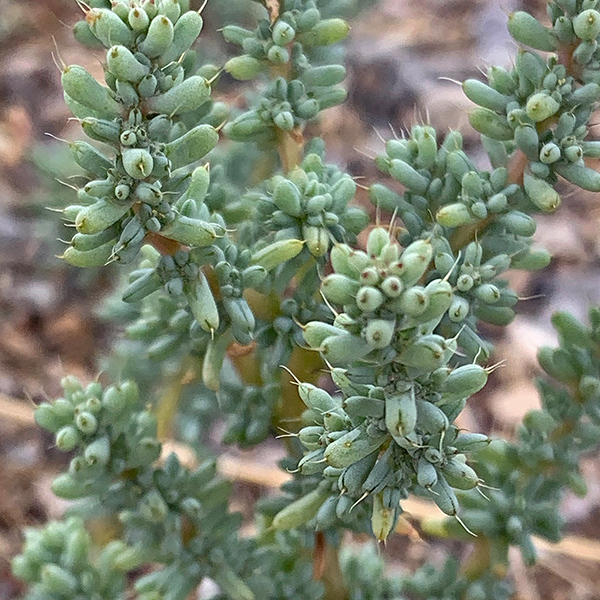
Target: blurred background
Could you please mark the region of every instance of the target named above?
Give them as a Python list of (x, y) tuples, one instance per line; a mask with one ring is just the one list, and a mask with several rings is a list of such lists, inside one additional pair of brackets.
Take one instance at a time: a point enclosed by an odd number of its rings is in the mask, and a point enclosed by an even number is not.
[[(17, 598), (22, 590), (10, 574), (9, 559), (21, 548), (23, 527), (38, 525), (61, 514), (65, 504), (52, 496), (49, 483), (67, 461), (32, 422), (32, 405), (59, 393), (59, 378), (70, 372), (89, 382), (99, 374), (98, 360), (120, 329), (102, 316), (102, 300), (111, 293), (114, 270), (77, 271), (55, 258), (64, 246), (56, 239), (67, 236), (58, 215), (44, 209), (69, 205), (75, 193), (60, 183), (74, 173), (67, 146), (45, 134), (73, 140), (81, 136), (79, 125), (71, 120), (62, 98), (60, 74), (52, 55), (68, 64), (78, 62), (100, 77), (100, 56), (75, 44), (70, 28), (81, 15), (74, 0), (0, 0), (0, 600)], [(430, 122), (441, 131), (458, 127), (482, 167), (486, 161), (465, 118), (469, 103), (459, 86), (442, 77), (458, 80), (477, 76), (489, 64), (509, 66), (516, 49), (505, 30), (506, 12), (520, 8), (543, 16), (546, 0), (380, 0), (353, 20), (348, 52), (350, 101), (326, 112), (322, 128), (330, 161), (339, 162), (368, 185), (378, 177), (371, 158), (384, 147), (379, 135), (387, 138), (418, 120)], [(507, 366), (494, 372), (489, 384), (464, 413), (463, 427), (510, 438), (523, 415), (539, 404), (533, 378), (539, 372), (534, 355), (538, 346), (555, 342), (549, 316), (554, 309), (566, 309), (585, 320), (587, 305), (600, 297), (600, 203), (597, 195), (564, 188), (565, 200), (557, 215), (540, 218), (535, 240), (553, 252), (553, 263), (541, 273), (510, 273), (512, 285), (524, 300), (517, 305), (518, 318), (502, 331), (489, 326), (485, 332), (498, 344), (494, 363), (505, 359)], [(512, 571), (520, 599), (600, 599), (600, 460), (590, 457), (583, 465), (590, 491), (584, 500), (568, 494), (563, 505), (569, 539), (555, 550), (542, 549), (538, 567), (526, 572), (515, 555)], [(259, 496), (278, 479), (273, 465), (282, 454), (276, 442), (252, 451), (227, 450), (231, 474), (238, 482), (242, 502)], [(441, 558), (450, 546), (419, 534), (419, 515), (416, 510), (406, 536), (395, 536), (385, 550), (393, 566), (412, 570), (427, 558)], [(201, 40), (216, 63), (229, 52), (216, 32), (229, 12), (238, 12), (245, 0), (218, 0), (219, 12), (208, 1)], [(239, 93), (224, 78), (215, 93), (236, 97)], [(365, 196), (359, 200), (374, 213)], [(244, 477), (234, 465), (243, 464)]]

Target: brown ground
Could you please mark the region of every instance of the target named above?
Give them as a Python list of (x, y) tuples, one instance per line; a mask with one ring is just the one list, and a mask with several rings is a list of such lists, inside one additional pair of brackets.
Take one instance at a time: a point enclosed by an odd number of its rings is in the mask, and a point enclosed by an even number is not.
[[(0, 0), (0, 417), (0, 598), (16, 598), (20, 587), (9, 575), (8, 558), (19, 550), (23, 525), (39, 524), (61, 512), (63, 505), (48, 492), (52, 475), (61, 465), (61, 458), (50, 446), (51, 440), (31, 424), (31, 402), (56, 394), (60, 377), (66, 372), (93, 379), (97, 353), (105, 348), (111, 332), (93, 313), (99, 298), (107, 290), (107, 278), (81, 277), (52, 257), (61, 247), (52, 241), (59, 231), (53, 218), (40, 219), (42, 206), (67, 204), (70, 192), (50, 183), (31, 162), (50, 143), (44, 132), (63, 137), (79, 135), (62, 102), (58, 71), (51, 58), (55, 40), (65, 63), (77, 62), (98, 73), (101, 67), (93, 55), (76, 46), (67, 26), (77, 20), (77, 6), (70, 0)], [(543, 14), (544, 0), (489, 2), (485, 0), (381, 0), (378, 7), (354, 23), (350, 48), (351, 103), (330, 111), (323, 127), (332, 159), (348, 163), (351, 172), (372, 181), (376, 174), (370, 161), (361, 153), (372, 154), (382, 147), (375, 130), (389, 138), (388, 122), (398, 131), (416, 119), (428, 119), (438, 128), (459, 127), (474, 150), (475, 137), (467, 125), (464, 110), (469, 106), (459, 87), (438, 77), (461, 79), (478, 75), (477, 68), (492, 63), (507, 65), (515, 51), (505, 32), (505, 11), (525, 7)], [(578, 192), (566, 199), (558, 215), (541, 219), (536, 239), (554, 252), (553, 264), (541, 274), (513, 274), (513, 285), (522, 297), (537, 296), (519, 305), (519, 317), (502, 333), (489, 330), (498, 340), (497, 360), (507, 359), (508, 367), (496, 371), (485, 393), (463, 418), (467, 427), (509, 436), (524, 413), (538, 403), (531, 379), (536, 372), (535, 350), (541, 344), (555, 342), (548, 318), (555, 308), (567, 309), (584, 318), (588, 302), (597, 302), (600, 279), (600, 205), (594, 195)], [(563, 504), (569, 533), (576, 536), (560, 553), (542, 551), (540, 565), (527, 573), (515, 559), (513, 571), (522, 600), (600, 598), (600, 462), (591, 458), (584, 464), (590, 491), (584, 500), (569, 496)], [(396, 536), (386, 552), (410, 568), (441, 552), (437, 543)], [(249, 482), (240, 484), (245, 498), (255, 498), (261, 489)], [(51, 170), (49, 152), (43, 162)], [(243, 457), (252, 460), (255, 452)]]

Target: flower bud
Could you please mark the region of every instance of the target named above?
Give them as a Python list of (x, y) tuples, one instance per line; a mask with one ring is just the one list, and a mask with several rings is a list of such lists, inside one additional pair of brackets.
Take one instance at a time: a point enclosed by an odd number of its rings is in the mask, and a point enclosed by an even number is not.
[(417, 316), (424, 312), (427, 308), (429, 303), (429, 298), (423, 287), (419, 286), (413, 286), (406, 289), (402, 294), (396, 304), (401, 311), (403, 313), (410, 316)]
[(377, 288), (369, 286), (363, 286), (358, 291), (356, 295), (356, 303), (360, 310), (368, 313), (373, 312), (379, 308), (385, 301), (385, 297)]
[(139, 50), (149, 58), (156, 58), (163, 54), (169, 47), (172, 43), (174, 38), (174, 31), (173, 24), (167, 16), (163, 15), (157, 15), (150, 23), (146, 37), (143, 42), (138, 45)]
[(396, 276), (388, 276), (380, 285), (381, 290), (390, 298), (396, 298), (400, 296), (403, 292), (404, 286), (401, 280)]
[(242, 45), (243, 41), (247, 38), (253, 38), (255, 34), (251, 31), (235, 25), (227, 25), (220, 30), (225, 40), (229, 43), (238, 45)]
[(314, 98), (311, 98), (298, 105), (295, 109), (295, 113), (300, 119), (307, 120), (314, 119), (312, 118), (316, 117), (321, 107), (320, 103)]
[(99, 119), (92, 117), (88, 117), (81, 120), (81, 125), (84, 132), (92, 139), (103, 142), (113, 144), (119, 141), (121, 129), (117, 122), (103, 119)]
[(273, 200), (275, 204), (280, 210), (294, 217), (300, 217), (302, 213), (301, 198), (300, 192), (294, 183), (287, 179), (280, 179), (275, 186), (273, 193)]
[(537, 161), (539, 156), (539, 137), (535, 127), (526, 125), (516, 127), (514, 134), (514, 138), (518, 148), (526, 155), (529, 160)]
[(78, 429), (84, 434), (89, 435), (95, 433), (98, 427), (98, 423), (96, 418), (93, 414), (89, 412), (83, 411), (76, 416), (75, 423)]
[(350, 333), (345, 332), (338, 335), (327, 337), (321, 344), (320, 351), (323, 357), (333, 365), (347, 364), (347, 363), (359, 360), (366, 356), (372, 349), (365, 340)]
[(455, 202), (457, 203), (448, 204), (441, 207), (436, 214), (436, 221), (441, 225), (445, 227), (459, 227), (475, 221), (466, 205), (461, 202)]
[(487, 75), (489, 81), (492, 87), (502, 94), (511, 96), (518, 86), (513, 75), (501, 67), (493, 66), (488, 68)]
[(390, 345), (395, 331), (395, 321), (385, 320), (387, 319), (370, 319), (364, 331), (364, 336), (367, 343), (372, 349), (383, 349)]
[(500, 291), (494, 284), (486, 283), (475, 287), (474, 294), (478, 299), (487, 304), (495, 304), (500, 298)]
[(336, 18), (324, 19), (318, 22), (308, 31), (299, 36), (300, 41), (308, 46), (325, 46), (337, 43), (345, 39), (349, 32), (350, 28), (347, 22), (342, 19)]
[(167, 16), (174, 24), (178, 20), (181, 13), (181, 6), (179, 0), (159, 0), (158, 5), (158, 13)]
[(450, 308), (453, 297), (452, 286), (445, 280), (436, 279), (432, 281), (426, 286), (425, 291), (429, 300), (426, 309), (419, 315), (413, 318), (414, 322), (422, 323), (431, 321), (435, 319), (439, 320), (446, 311)]
[(294, 116), (291, 111), (282, 111), (275, 115), (273, 119), (274, 124), (280, 129), (287, 131), (291, 131), (294, 127), (295, 123), (294, 120)]
[(169, 507), (160, 493), (156, 490), (151, 490), (140, 500), (138, 509), (144, 519), (154, 523), (160, 523), (165, 519), (169, 511)]
[(125, 396), (121, 390), (114, 386), (109, 386), (104, 392), (102, 398), (102, 405), (110, 414), (119, 415), (124, 410), (127, 404)]
[(513, 309), (509, 307), (493, 306), (483, 304), (479, 304), (474, 309), (473, 314), (479, 319), (488, 323), (500, 326), (505, 326), (511, 323), (515, 317), (515, 313)]
[(73, 597), (78, 589), (78, 582), (73, 574), (59, 566), (54, 564), (49, 563), (42, 566), (40, 573), (41, 581), (45, 589), (54, 594), (61, 596)]
[(196, 11), (192, 10), (185, 13), (176, 21), (173, 33), (173, 41), (166, 52), (160, 58), (158, 62), (161, 67), (177, 60), (190, 49), (200, 34), (204, 21)]
[(479, 365), (475, 364), (468, 364), (454, 369), (450, 373), (444, 385), (443, 391), (444, 397), (463, 398), (467, 398), (479, 391), (486, 385), (488, 377), (488, 371)]
[(390, 272), (399, 277), (406, 288), (415, 284), (423, 275), (426, 272), (432, 257), (431, 254), (432, 250), (430, 245), (428, 252), (418, 253), (408, 253), (405, 251), (399, 261), (390, 265)]
[(311, 321), (304, 326), (303, 331), (303, 335), (304, 339), (311, 348), (319, 348), (324, 340), (328, 337), (333, 335), (337, 335), (341, 333), (341, 330), (333, 325), (328, 324), (320, 321)]
[(462, 87), (465, 94), (471, 101), (478, 105), (496, 112), (503, 112), (511, 98), (499, 92), (493, 88), (475, 79), (468, 79), (463, 82)]
[(91, 31), (89, 25), (84, 19), (75, 23), (73, 27), (73, 34), (76, 40), (83, 45), (93, 49), (103, 48), (102, 44), (98, 39)]
[(227, 61), (223, 69), (235, 79), (243, 81), (252, 79), (265, 69), (265, 63), (249, 55), (239, 55), (241, 56), (236, 56)]
[(256, 111), (248, 111), (237, 118), (232, 122), (227, 123), (224, 128), (224, 133), (231, 139), (237, 141), (248, 141), (264, 135), (269, 130), (270, 125), (260, 117)]
[(386, 404), (383, 400), (361, 396), (352, 396), (344, 399), (342, 406), (348, 415), (352, 417), (367, 417), (380, 418), (384, 417), (384, 413)]
[(327, 253), (330, 243), (330, 235), (328, 230), (322, 227), (313, 226), (304, 224), (302, 227), (302, 232), (307, 248), (312, 255), (316, 257), (322, 257)]
[(375, 450), (380, 447), (385, 440), (387, 436), (383, 435), (375, 438), (371, 438), (367, 435), (365, 427), (359, 427), (345, 434), (327, 446), (325, 450), (325, 458), (327, 463), (331, 466), (341, 468), (348, 467), (369, 455)]
[(186, 245), (203, 247), (212, 244), (217, 237), (217, 232), (214, 225), (199, 219), (192, 218), (181, 215), (175, 214), (174, 219), (161, 229), (163, 235)]
[(415, 161), (416, 166), (422, 169), (429, 169), (433, 168), (436, 162), (438, 150), (437, 141), (437, 134), (434, 128), (428, 126), (424, 126), (419, 131), (418, 135), (415, 134), (415, 138), (417, 146), (417, 155)]
[(107, 66), (110, 72), (118, 79), (135, 83), (139, 83), (143, 77), (149, 74), (149, 68), (138, 61), (129, 49), (121, 45), (117, 45), (110, 48), (107, 53)]
[(489, 211), (493, 213), (501, 213), (505, 211), (508, 205), (508, 201), (506, 195), (502, 193), (498, 193), (489, 198), (486, 204)]
[(35, 422), (41, 427), (54, 433), (60, 430), (60, 428), (73, 420), (68, 416), (64, 416), (59, 413), (52, 404), (46, 402), (39, 405), (36, 409), (34, 415)]
[(513, 140), (513, 132), (505, 117), (501, 116), (486, 108), (480, 108), (473, 111), (469, 114), (469, 122), (474, 129), (480, 133), (493, 139), (503, 141)]
[(86, 19), (91, 31), (107, 48), (115, 44), (121, 44), (125, 46), (131, 46), (134, 40), (133, 32), (129, 28), (117, 14), (111, 10), (102, 8), (94, 8), (86, 13)]
[(334, 273), (326, 277), (321, 284), (321, 290), (327, 300), (335, 304), (344, 305), (351, 303), (358, 292), (359, 286), (358, 282), (344, 275), (338, 273)]
[(508, 231), (516, 235), (527, 237), (531, 237), (535, 233), (536, 227), (536, 222), (528, 215), (522, 212), (514, 210), (512, 210), (498, 218), (498, 222), (506, 227)]
[(448, 311), (448, 316), (450, 320), (456, 323), (462, 322), (468, 315), (470, 311), (470, 306), (468, 300), (467, 300), (461, 296), (454, 295), (452, 302)]
[(391, 176), (412, 191), (421, 195), (425, 194), (429, 185), (429, 180), (407, 163), (401, 160), (395, 159), (390, 162), (390, 168), (389, 172)]
[(269, 271), (273, 269), (280, 264), (296, 257), (302, 250), (304, 246), (304, 242), (296, 239), (287, 239), (283, 240), (279, 240), (254, 253), (253, 258), (253, 263), (261, 266)]
[(545, 120), (557, 113), (560, 108), (560, 104), (551, 96), (541, 92), (533, 95), (528, 99), (526, 106), (527, 115), (535, 122), (540, 122)]
[(172, 169), (177, 169), (188, 165), (199, 160), (214, 148), (219, 140), (219, 136), (216, 130), (210, 125), (198, 125), (172, 142), (166, 145), (164, 151), (167, 158), (171, 161)]
[(209, 99), (211, 90), (210, 85), (204, 77), (196, 76), (192, 76), (179, 83), (163, 94), (146, 99), (145, 103), (147, 107), (151, 112), (160, 113), (168, 115), (176, 115), (195, 110)]
[(135, 179), (144, 179), (150, 176), (154, 165), (153, 157), (147, 150), (140, 148), (132, 148), (123, 151), (122, 158), (123, 162), (123, 166), (128, 175), (129, 175)]
[(320, 486), (316, 489), (296, 500), (277, 513), (273, 519), (272, 526), (275, 530), (282, 531), (286, 531), (297, 528), (316, 516), (321, 506), (325, 501), (329, 493)]
[(85, 234), (94, 234), (100, 232), (114, 224), (119, 220), (129, 211), (131, 204), (113, 201), (106, 198), (102, 198), (92, 205), (84, 207), (79, 211), (75, 220), (75, 224), (78, 232)]
[(455, 489), (468, 490), (477, 486), (479, 479), (475, 471), (470, 467), (464, 463), (453, 458), (452, 458), (443, 465), (441, 469), (447, 482)]
[(104, 266), (109, 260), (113, 252), (114, 244), (114, 239), (104, 244), (89, 250), (79, 250), (72, 246), (66, 249), (61, 258), (71, 265), (78, 267), (97, 267)]
[(529, 198), (536, 207), (545, 212), (553, 212), (560, 205), (561, 201), (560, 196), (552, 186), (542, 179), (537, 178), (525, 172), (524, 177), (524, 188)]
[[(242, 339), (246, 340), (253, 334), (255, 327), (255, 318), (247, 302), (243, 297), (239, 298), (223, 297), (223, 302), (225, 309), (231, 320), (234, 334), (237, 339), (236, 331), (239, 330), (240, 334), (244, 334)], [(242, 344), (250, 342), (243, 342), (239, 339), (237, 340)]]
[(437, 405), (425, 400), (419, 400), (417, 403), (417, 424), (425, 431), (433, 435), (440, 433), (447, 430), (449, 426), (449, 422), (444, 412)]
[(425, 371), (435, 370), (444, 364), (444, 352), (442, 347), (437, 343), (433, 341), (417, 341), (404, 350), (399, 356), (397, 360), (407, 366), (416, 368)]
[(562, 15), (554, 22), (554, 26), (553, 28), (557, 38), (563, 43), (570, 44), (575, 41), (575, 36), (571, 19), (567, 15)]
[(73, 450), (77, 446), (80, 441), (79, 431), (72, 425), (68, 425), (63, 427), (56, 433), (55, 440), (56, 445), (59, 450), (66, 452)]
[(460, 452), (471, 452), (480, 450), (485, 448), (492, 442), (485, 434), (476, 433), (460, 432), (453, 442), (453, 446)]
[(98, 150), (86, 142), (82, 141), (77, 141), (70, 144), (70, 149), (74, 159), (77, 164), (87, 171), (98, 177), (106, 177), (107, 171), (113, 167), (112, 162), (108, 159)]
[(585, 10), (577, 15), (573, 20), (573, 28), (576, 36), (585, 41), (594, 41), (600, 34), (600, 14), (598, 11), (590, 9), (591, 10)]
[(409, 435), (414, 431), (417, 421), (417, 412), (414, 388), (411, 387), (409, 391), (389, 397), (385, 402), (385, 420), (386, 426), (390, 434), (395, 437), (399, 436), (402, 437)]
[(557, 311), (552, 316), (551, 320), (554, 327), (557, 331), (562, 341), (568, 344), (590, 348), (592, 347), (592, 341), (588, 329), (578, 320), (569, 313), (565, 311)]
[(523, 11), (518, 11), (509, 15), (508, 22), (508, 29), (514, 39), (518, 42), (535, 49), (550, 52), (556, 51), (557, 46), (557, 41), (552, 31), (543, 26), (537, 19), (528, 13)]
[(417, 471), (417, 483), (421, 486), (427, 489), (436, 484), (438, 476), (435, 466), (424, 457), (421, 457), (418, 462)]
[(555, 143), (551, 142), (546, 144), (541, 148), (539, 156), (540, 161), (545, 164), (553, 164), (561, 158), (561, 151), (559, 147)]
[(556, 173), (560, 175), (568, 181), (586, 190), (594, 192), (600, 191), (600, 173), (587, 167), (576, 164), (557, 163), (554, 167)]
[(85, 448), (84, 457), (88, 464), (104, 466), (108, 463), (110, 456), (110, 442), (108, 436), (103, 436), (90, 444)]
[(294, 29), (290, 24), (285, 21), (280, 19), (274, 24), (272, 31), (272, 38), (274, 43), (279, 46), (285, 46), (291, 42), (294, 38), (296, 33)]
[(383, 502), (384, 494), (386, 490), (374, 494), (371, 521), (371, 525), (372, 531), (376, 539), (380, 542), (384, 542), (395, 527), (399, 513), (399, 505), (392, 508), (385, 506)]
[(457, 180), (460, 182), (465, 174), (470, 171), (477, 171), (476, 167), (465, 153), (461, 150), (454, 150), (449, 152), (446, 158), (446, 164), (448, 172)]
[(68, 499), (76, 499), (88, 495), (86, 484), (73, 478), (70, 474), (65, 473), (58, 476), (52, 483), (52, 490), (55, 495), (61, 498)]
[(150, 19), (147, 12), (141, 8), (135, 7), (129, 11), (128, 16), (128, 21), (130, 26), (133, 30), (137, 32), (141, 32), (145, 31), (148, 27), (150, 23)]

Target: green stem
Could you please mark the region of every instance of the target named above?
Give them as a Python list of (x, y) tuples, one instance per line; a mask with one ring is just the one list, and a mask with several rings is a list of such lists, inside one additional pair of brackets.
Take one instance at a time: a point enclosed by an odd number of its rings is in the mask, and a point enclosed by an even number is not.
[(183, 388), (186, 384), (187, 375), (193, 367), (193, 361), (189, 355), (182, 362), (180, 367), (167, 383), (165, 388), (158, 401), (155, 413), (157, 421), (157, 436), (159, 440), (163, 441), (172, 437), (173, 431), (174, 420), (177, 414), (179, 402)]

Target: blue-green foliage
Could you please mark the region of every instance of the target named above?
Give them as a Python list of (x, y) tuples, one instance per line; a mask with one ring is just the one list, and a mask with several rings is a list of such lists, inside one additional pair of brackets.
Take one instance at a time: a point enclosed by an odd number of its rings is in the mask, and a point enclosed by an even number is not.
[[(598, 142), (587, 140), (589, 120), (600, 97), (599, 17), (596, 0), (558, 0), (547, 5), (552, 29), (520, 11), (508, 17), (514, 39), (534, 50), (520, 50), (511, 71), (490, 66), (486, 83), (468, 79), (462, 87), (477, 105), (469, 121), (480, 134), (492, 168), (479, 169), (464, 151), (461, 134), (452, 130), (443, 137), (427, 124), (414, 126), (406, 138), (389, 140), (375, 164), (400, 193), (377, 181), (368, 188), (374, 206), (393, 215), (388, 226), (378, 223), (357, 240), (368, 225), (365, 212), (352, 205), (357, 185), (340, 167), (327, 163), (321, 139), (305, 140), (307, 123), (346, 98), (340, 46), (350, 27), (340, 16), (358, 9), (358, 2), (297, 0), (257, 3), (258, 22), (253, 30), (226, 23), (223, 37), (242, 51), (223, 66), (234, 78), (257, 84), (241, 110), (211, 99), (211, 85), (219, 85), (219, 66), (196, 63), (192, 47), (204, 23), (187, 0), (97, 0), (74, 29), (79, 42), (107, 49), (104, 86), (78, 65), (64, 68), (65, 99), (91, 141), (70, 144), (75, 160), (91, 177), (63, 213), (77, 230), (63, 257), (76, 267), (133, 262), (122, 295), (130, 310), (111, 308), (125, 326), (125, 338), (107, 362), (114, 385), (63, 379), (64, 397), (37, 407), (36, 422), (55, 435), (56, 447), (72, 454), (67, 472), (53, 482), (56, 495), (79, 500), (72, 513), (119, 519), (121, 537), (96, 552), (79, 516), (27, 534), (23, 553), (12, 562), (15, 574), (30, 584), (27, 599), (126, 598), (132, 585), (141, 600), (184, 600), (206, 576), (218, 584), (222, 600), (330, 598), (337, 594), (353, 600), (449, 599), (508, 599), (513, 591), (506, 580), (509, 546), (518, 546), (527, 565), (535, 561), (534, 535), (556, 542), (562, 534), (559, 507), (565, 488), (585, 494), (579, 459), (600, 440), (600, 309), (592, 308), (588, 326), (561, 312), (553, 317), (561, 347), (540, 349), (539, 362), (549, 377), (539, 381), (542, 409), (527, 414), (512, 444), (462, 430), (454, 423), (469, 399), (486, 385), (493, 346), (480, 336), (479, 322), (502, 326), (512, 322), (518, 298), (502, 275), (509, 269), (535, 270), (549, 265), (550, 253), (532, 246), (537, 213), (557, 210), (559, 176), (589, 191), (600, 191), (600, 177), (584, 160), (599, 157)], [(340, 547), (346, 529), (384, 540), (392, 533), (409, 494), (429, 498), (449, 517), (427, 530), (463, 540), (479, 535), (490, 547), (490, 564), (476, 575), (464, 575), (456, 559), (390, 579), (372, 546), (357, 553), (342, 548), (340, 566), (321, 563), (328, 547)], [(207, 456), (214, 427), (224, 425), (222, 443), (254, 446), (284, 426), (290, 455), (280, 464), (295, 475), (280, 495), (262, 499), (256, 508), (256, 535), (241, 536), (241, 516), (227, 512), (231, 486), (217, 475), (216, 462)], [(180, 435), (204, 458), (196, 468), (183, 465), (174, 453), (161, 462), (157, 415), (175, 391)], [(304, 370), (295, 382), (305, 410), (286, 412), (295, 401), (282, 383), (281, 364)], [(217, 146), (221, 128), (228, 140)], [(319, 367), (332, 381), (319, 380)]]

